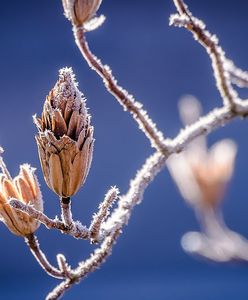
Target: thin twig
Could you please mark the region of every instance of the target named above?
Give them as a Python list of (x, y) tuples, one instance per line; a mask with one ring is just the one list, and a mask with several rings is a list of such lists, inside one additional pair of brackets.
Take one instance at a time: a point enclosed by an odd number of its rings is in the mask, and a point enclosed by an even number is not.
[(99, 235), (100, 235), (101, 226), (108, 216), (109, 214), (109, 210), (116, 199), (119, 193), (119, 191), (116, 187), (112, 187), (107, 193), (103, 201), (99, 206), (99, 210), (97, 214), (94, 215), (89, 229), (91, 234), (91, 239), (92, 237), (93, 242), (99, 241), (100, 237)]
[(79, 222), (78, 221), (73, 223), (73, 226), (69, 227), (57, 218), (55, 219), (51, 219), (48, 217), (43, 213), (35, 209), (34, 207), (16, 199), (9, 199), (9, 204), (15, 209), (23, 212), (27, 214), (33, 218), (39, 221), (43, 224), (49, 229), (53, 228), (59, 230), (63, 233), (70, 235), (78, 239), (89, 239), (89, 230)]
[(212, 61), (212, 65), (216, 82), (217, 87), (219, 91), (225, 105), (230, 105), (235, 110), (236, 103), (240, 100), (237, 93), (234, 89), (231, 84), (230, 75), (225, 66), (226, 60), (225, 53), (219, 44), (217, 37), (206, 30), (206, 25), (200, 20), (194, 17), (186, 5), (183, 0), (173, 0), (179, 14), (172, 15), (170, 19), (170, 25), (182, 26), (186, 28), (193, 33), (194, 37), (206, 50)]
[(36, 259), (40, 265), (50, 276), (60, 279), (64, 279), (65, 277), (61, 271), (51, 265), (48, 261), (44, 253), (40, 249), (38, 240), (36, 236), (32, 234), (29, 235), (24, 238), (33, 255)]
[(65, 292), (73, 286), (73, 284), (77, 283), (90, 273), (101, 266), (106, 260), (107, 257), (111, 254), (112, 248), (117, 238), (121, 232), (120, 230), (117, 230), (110, 235), (111, 236), (106, 237), (99, 248), (95, 250), (91, 257), (84, 261), (80, 263), (78, 267), (74, 270), (75, 277), (70, 279), (67, 279), (61, 283), (51, 292), (50, 292), (46, 298), (46, 300), (55, 300), (59, 299), (63, 296)]
[(57, 260), (59, 268), (61, 272), (64, 276), (64, 277), (70, 279), (74, 277), (72, 276), (74, 276), (70, 266), (67, 262), (65, 256), (61, 254), (58, 254), (57, 256)]
[(163, 143), (164, 139), (162, 132), (157, 129), (156, 125), (148, 115), (146, 111), (142, 108), (142, 104), (134, 99), (134, 97), (128, 93), (128, 92), (118, 85), (117, 81), (112, 74), (111, 70), (108, 65), (103, 65), (102, 63), (91, 51), (86, 40), (84, 29), (81, 27), (76, 27), (74, 26), (73, 30), (75, 38), (76, 43), (83, 56), (91, 68), (97, 72), (103, 80), (104, 83), (107, 89), (117, 100), (123, 107), (126, 111), (130, 112), (133, 117), (138, 124), (140, 128), (150, 140), (153, 147), (160, 151), (164, 151)]

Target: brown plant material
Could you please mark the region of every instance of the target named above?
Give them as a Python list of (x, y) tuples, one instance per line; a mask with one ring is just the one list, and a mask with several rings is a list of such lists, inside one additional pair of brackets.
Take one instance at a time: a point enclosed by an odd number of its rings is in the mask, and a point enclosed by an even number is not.
[(230, 140), (223, 140), (217, 143), (212, 150), (211, 150), (206, 158), (206, 160), (199, 163), (192, 162), (191, 164), (192, 172), (197, 183), (201, 191), (202, 199), (204, 205), (209, 206), (215, 208), (224, 197), (226, 186), (233, 172), (234, 162), (236, 151), (236, 145)]
[[(175, 158), (176, 163), (173, 175), (182, 195), (194, 208), (197, 213), (201, 210), (202, 223), (205, 227), (204, 233), (193, 237), (194, 241), (192, 244), (192, 234), (183, 247), (188, 251), (197, 252), (206, 257), (219, 261), (226, 261), (235, 259), (248, 260), (247, 251), (247, 240), (227, 229), (219, 216), (219, 211), (214, 207), (221, 197), (222, 189), (227, 183), (232, 174), (236, 148), (234, 143), (226, 140), (217, 144), (214, 149), (207, 151), (203, 136), (239, 117), (248, 117), (248, 99), (242, 101), (232, 88), (232, 81), (243, 85), (248, 82), (246, 74), (231, 65), (227, 68), (225, 54), (219, 46), (217, 39), (206, 31), (204, 23), (193, 17), (182, 0), (173, 0), (179, 13), (171, 17), (171, 24), (184, 26), (193, 32), (195, 37), (207, 50), (212, 60), (216, 82), (224, 103), (220, 108), (216, 108), (201, 118), (197, 117), (198, 111), (192, 109), (192, 104), (184, 115), (191, 122), (172, 139), (165, 138), (143, 108), (141, 103), (134, 100), (133, 96), (121, 87), (113, 76), (109, 67), (103, 64), (90, 50), (84, 33), (100, 24), (99, 20), (94, 23), (94, 18), (79, 26), (71, 19), (77, 44), (83, 56), (93, 70), (102, 78), (107, 89), (128, 112), (132, 115), (157, 151), (149, 157), (131, 181), (127, 193), (120, 195), (117, 206), (109, 215), (109, 209), (118, 193), (114, 187), (108, 192), (93, 219), (89, 230), (78, 221), (73, 221), (69, 199), (68, 195), (63, 194), (61, 198), (62, 206), (62, 221), (57, 218), (51, 219), (31, 206), (14, 199), (8, 202), (17, 210), (24, 212), (40, 221), (48, 228), (55, 228), (76, 238), (82, 238), (95, 242), (101, 242), (100, 247), (93, 252), (89, 259), (79, 263), (78, 268), (72, 269), (63, 256), (57, 255), (58, 269), (50, 266), (40, 249), (36, 239), (31, 236), (27, 242), (32, 252), (40, 264), (49, 275), (58, 278), (64, 277), (64, 281), (60, 284), (47, 296), (46, 300), (56, 300), (62, 297), (67, 290), (103, 264), (106, 259), (111, 253), (113, 245), (124, 227), (128, 222), (134, 207), (141, 202), (145, 191), (159, 172), (163, 171), (167, 159)], [(77, 88), (72, 91), (74, 82), (69, 88), (62, 87), (64, 72), (62, 77), (47, 99), (42, 118), (35, 120), (39, 130), (38, 144), (41, 148), (41, 153), (48, 183), (62, 193), (66, 182), (62, 167), (60, 154), (65, 148), (61, 140), (78, 143), (79, 137), (72, 137), (69, 128), (71, 115), (67, 120), (67, 102), (63, 103), (58, 94), (62, 95), (61, 99), (68, 98), (72, 94), (74, 101), (77, 97)], [(76, 0), (63, 0), (64, 8), (72, 14), (75, 7)], [(216, 192), (208, 195), (205, 190), (209, 187)], [(185, 247), (187, 243), (193, 247)], [(68, 83), (69, 76), (64, 81)], [(89, 156), (83, 156), (87, 161)], [(201, 203), (211, 203), (205, 206)], [(221, 150), (216, 152), (217, 148)]]
[(72, 69), (68, 68), (60, 69), (59, 80), (46, 98), (41, 119), (34, 116), (34, 120), (39, 132), (36, 138), (40, 160), (46, 182), (51, 189), (61, 197), (69, 197), (73, 195), (78, 191), (80, 187), (85, 181), (91, 165), (93, 148), (93, 128), (90, 124), (90, 116), (85, 105), (85, 99), (82, 94), (78, 89)]
[[(211, 208), (216, 209), (221, 201), (223, 200), (226, 187), (231, 178), (233, 173), (237, 148), (236, 144), (232, 140), (226, 139), (222, 140), (216, 143), (211, 149), (207, 149), (207, 142), (205, 137), (203, 136), (191, 142), (183, 152), (175, 156), (170, 157), (167, 162), (168, 168), (182, 195), (190, 204), (199, 208), (207, 209)], [(183, 97), (179, 104), (180, 115), (184, 124), (189, 125), (194, 123), (199, 119), (201, 112), (201, 106), (197, 99), (190, 95)]]
[(72, 23), (73, 25), (78, 26), (83, 26), (86, 22), (90, 21), (93, 16), (94, 16), (100, 5), (102, 1), (103, 0), (62, 0), (63, 8), (64, 6), (65, 15)]
[(38, 181), (34, 173), (35, 169), (30, 167), (28, 164), (21, 165), (19, 175), (12, 179), (3, 162), (1, 157), (1, 165), (2, 173), (0, 173), (0, 218), (2, 222), (6, 225), (11, 232), (19, 236), (26, 236), (31, 234), (35, 232), (39, 226), (40, 222), (33, 218), (22, 212), (17, 211), (10, 206), (8, 202), (11, 198), (15, 198), (22, 202), (26, 204), (32, 205), (35, 209), (39, 211), (43, 211), (43, 202), (41, 193)]

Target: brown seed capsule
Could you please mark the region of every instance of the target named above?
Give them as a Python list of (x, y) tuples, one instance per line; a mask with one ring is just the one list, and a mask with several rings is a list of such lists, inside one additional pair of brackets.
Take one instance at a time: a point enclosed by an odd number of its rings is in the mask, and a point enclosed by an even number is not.
[(38, 181), (34, 173), (35, 169), (30, 167), (28, 164), (21, 165), (19, 175), (13, 179), (10, 176), (1, 158), (1, 167), (4, 173), (0, 173), (0, 218), (5, 224), (11, 232), (19, 236), (26, 236), (35, 232), (39, 226), (40, 222), (30, 217), (26, 214), (15, 210), (8, 204), (8, 200), (12, 198), (18, 199), (26, 204), (33, 205), (36, 210), (43, 211), (43, 202), (41, 193)]
[(61, 197), (69, 197), (73, 195), (78, 191), (80, 187), (85, 181), (91, 165), (94, 139), (93, 138), (93, 128), (90, 124), (90, 116), (85, 105), (85, 99), (80, 91), (78, 90), (74, 75), (71, 68), (65, 68), (60, 70), (59, 79), (47, 97), (45, 102), (41, 119), (34, 117), (34, 120), (39, 132), (36, 138), (40, 160), (47, 185), (57, 194)]
[(65, 16), (76, 26), (82, 26), (87, 22), (94, 16), (100, 5), (102, 1), (103, 0), (62, 0), (63, 8), (64, 6)]

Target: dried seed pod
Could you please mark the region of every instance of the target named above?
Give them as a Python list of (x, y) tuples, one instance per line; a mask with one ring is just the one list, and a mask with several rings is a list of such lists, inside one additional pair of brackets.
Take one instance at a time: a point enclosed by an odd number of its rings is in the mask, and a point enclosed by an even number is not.
[(47, 185), (57, 194), (61, 197), (69, 197), (73, 195), (78, 191), (80, 187), (85, 181), (91, 165), (94, 139), (93, 138), (93, 128), (90, 124), (90, 116), (85, 105), (85, 99), (82, 94), (78, 89), (73, 72), (71, 68), (64, 68), (60, 70), (59, 79), (47, 97), (45, 102), (41, 119), (34, 116), (34, 120), (39, 132), (36, 138), (40, 160)]
[(27, 204), (33, 205), (36, 210), (43, 211), (43, 202), (42, 197), (37, 178), (34, 173), (35, 169), (30, 167), (28, 164), (21, 165), (19, 175), (13, 179), (11, 178), (9, 173), (6, 168), (1, 157), (1, 165), (2, 173), (0, 173), (0, 218), (5, 224), (11, 232), (19, 236), (26, 236), (35, 232), (40, 225), (39, 221), (32, 218), (26, 214), (22, 212), (17, 211), (10, 206), (8, 202), (11, 198), (15, 198)]
[(73, 25), (78, 26), (82, 26), (87, 22), (94, 16), (100, 5), (102, 1), (103, 0), (62, 0), (62, 3), (64, 8), (65, 16), (71, 21)]

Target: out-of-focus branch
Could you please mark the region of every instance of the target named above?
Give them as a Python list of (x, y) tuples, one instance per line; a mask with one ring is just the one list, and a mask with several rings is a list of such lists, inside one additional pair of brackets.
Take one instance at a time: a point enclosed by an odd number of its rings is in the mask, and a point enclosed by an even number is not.
[(229, 229), (222, 218), (222, 214), (219, 212), (209, 210), (204, 212), (200, 211), (198, 216), (199, 220), (202, 224), (202, 228), (203, 232), (188, 232), (182, 237), (181, 244), (185, 251), (191, 254), (196, 255), (218, 262), (238, 261), (247, 262), (248, 260), (248, 241), (243, 237), (239, 234)]
[(112, 74), (110, 67), (102, 64), (102, 63), (91, 51), (86, 40), (85, 33), (83, 27), (74, 26), (73, 29), (76, 43), (83, 56), (91, 68), (102, 78), (105, 85), (107, 89), (117, 100), (123, 107), (126, 111), (130, 112), (133, 117), (139, 125), (139, 127), (145, 134), (149, 139), (153, 147), (160, 151), (164, 151), (163, 143), (164, 139), (162, 132), (157, 129), (156, 125), (148, 115), (146, 111), (142, 108), (142, 104), (134, 99), (135, 98), (131, 95), (124, 89), (118, 85), (117, 81)]
[(186, 5), (183, 0), (173, 0), (174, 3), (178, 11), (178, 14), (172, 15), (170, 18), (170, 25), (176, 25), (174, 26), (184, 27), (193, 33), (195, 40), (199, 42), (206, 50), (211, 59), (215, 78), (217, 87), (219, 91), (225, 105), (230, 105), (234, 110), (236, 106), (236, 103), (240, 100), (238, 94), (234, 89), (231, 84), (230, 74), (225, 66), (226, 60), (225, 53), (219, 44), (218, 38), (206, 30), (206, 25), (200, 20), (194, 17)]
[(227, 60), (226, 63), (226, 67), (230, 75), (231, 82), (239, 87), (243, 88), (247, 88), (248, 86), (248, 71), (245, 71), (235, 66), (235, 65), (231, 60)]

